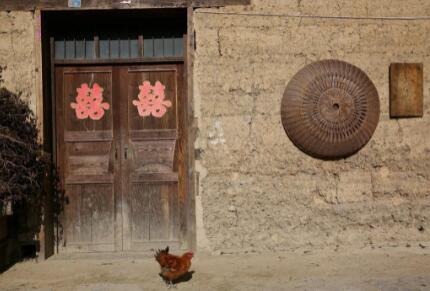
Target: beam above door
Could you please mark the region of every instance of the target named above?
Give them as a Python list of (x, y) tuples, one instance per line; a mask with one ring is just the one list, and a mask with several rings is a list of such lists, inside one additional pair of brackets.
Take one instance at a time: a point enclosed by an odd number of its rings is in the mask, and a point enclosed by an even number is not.
[(45, 10), (65, 10), (69, 9), (73, 10), (80, 9), (128, 9), (151, 8), (174, 8), (197, 7), (219, 7), (231, 5), (249, 5), (252, 0), (81, 0), (81, 8), (70, 8), (68, 4), (68, 0), (1, 0), (0, 3), (0, 10), (34, 10), (38, 9)]

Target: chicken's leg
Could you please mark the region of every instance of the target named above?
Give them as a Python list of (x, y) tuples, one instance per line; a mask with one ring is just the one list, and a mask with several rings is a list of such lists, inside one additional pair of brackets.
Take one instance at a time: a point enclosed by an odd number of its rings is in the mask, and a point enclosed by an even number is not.
[(168, 283), (168, 289), (173, 288), (177, 289), (176, 288), (178, 287), (174, 284), (172, 283), (174, 282), (170, 281)]

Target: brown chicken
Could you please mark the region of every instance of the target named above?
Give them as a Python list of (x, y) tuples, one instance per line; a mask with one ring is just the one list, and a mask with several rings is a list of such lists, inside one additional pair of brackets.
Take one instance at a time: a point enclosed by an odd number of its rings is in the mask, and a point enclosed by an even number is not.
[(167, 245), (166, 249), (157, 251), (154, 257), (159, 264), (161, 269), (160, 275), (165, 281), (169, 288), (174, 286), (173, 282), (188, 273), (189, 269), (191, 265), (191, 260), (193, 257), (193, 252), (187, 252), (180, 256), (176, 256), (169, 253), (169, 248)]

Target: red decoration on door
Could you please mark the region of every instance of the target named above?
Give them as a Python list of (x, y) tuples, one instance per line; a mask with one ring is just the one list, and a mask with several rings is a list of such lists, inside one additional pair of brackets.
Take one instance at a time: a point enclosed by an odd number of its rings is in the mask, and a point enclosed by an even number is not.
[(171, 107), (172, 103), (168, 100), (165, 100), (165, 86), (161, 82), (157, 81), (153, 87), (149, 81), (144, 81), (140, 87), (139, 85), (140, 92), (138, 96), (138, 100), (133, 100), (132, 104), (137, 107), (139, 115), (143, 117), (148, 116), (152, 114), (155, 117), (160, 118), (167, 112), (167, 107)]
[(106, 109), (107, 111), (110, 107), (109, 103), (103, 102), (103, 97), (102, 95), (103, 89), (100, 85), (95, 82), (91, 89), (87, 83), (83, 83), (80, 88), (77, 88), (78, 95), (76, 97), (76, 103), (72, 102), (71, 104), (71, 108), (75, 109), (77, 119), (84, 119), (89, 118), (93, 120), (100, 120), (104, 115)]

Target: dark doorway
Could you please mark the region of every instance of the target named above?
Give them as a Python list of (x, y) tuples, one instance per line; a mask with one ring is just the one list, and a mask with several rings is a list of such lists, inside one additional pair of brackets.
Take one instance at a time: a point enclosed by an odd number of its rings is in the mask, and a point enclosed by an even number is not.
[(45, 31), (44, 55), (50, 75), (45, 74), (47, 99), (45, 103), (46, 129), (49, 125), (52, 130), (44, 130), (52, 146), (48, 146), (59, 169), (68, 200), (61, 223), (64, 231), (60, 242), (60, 251), (68, 252), (125, 251), (140, 251), (163, 247), (167, 244), (174, 248), (180, 248), (185, 237), (184, 228), (187, 171), (186, 158), (187, 154), (186, 77), (184, 73), (186, 29), (186, 11), (182, 9), (144, 10), (45, 12), (42, 17)]

